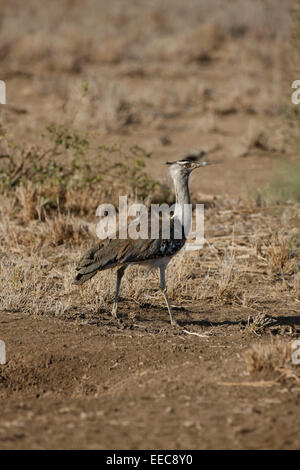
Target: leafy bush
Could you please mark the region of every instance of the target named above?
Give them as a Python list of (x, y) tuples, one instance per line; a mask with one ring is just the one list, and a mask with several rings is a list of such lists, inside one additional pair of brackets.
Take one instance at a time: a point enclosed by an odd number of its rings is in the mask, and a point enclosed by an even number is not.
[(164, 193), (159, 193), (159, 184), (145, 172), (146, 160), (151, 158), (151, 154), (138, 146), (134, 146), (126, 151), (119, 144), (92, 147), (87, 133), (82, 134), (70, 129), (65, 125), (50, 124), (42, 136), (44, 146), (31, 146), (26, 148), (11, 142), (4, 135), (5, 149), (0, 156), (0, 193), (15, 192), (17, 196), (17, 200), (23, 209), (27, 206), (25, 218), (45, 218), (46, 214), (54, 210), (85, 214), (93, 212), (103, 200), (117, 203), (119, 195), (126, 195), (130, 198), (142, 201), (149, 200), (149, 194), (153, 200), (159, 199), (166, 200), (169, 195), (168, 188), (164, 189)]

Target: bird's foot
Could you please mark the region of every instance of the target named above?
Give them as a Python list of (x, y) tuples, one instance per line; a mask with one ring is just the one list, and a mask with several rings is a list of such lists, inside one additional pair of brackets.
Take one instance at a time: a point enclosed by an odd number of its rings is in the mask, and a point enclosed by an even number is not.
[(171, 326), (176, 328), (180, 328), (180, 326), (176, 320), (174, 319), (172, 319), (171, 322)]
[(117, 309), (113, 308), (111, 314), (113, 318), (117, 320), (118, 318), (117, 313)]

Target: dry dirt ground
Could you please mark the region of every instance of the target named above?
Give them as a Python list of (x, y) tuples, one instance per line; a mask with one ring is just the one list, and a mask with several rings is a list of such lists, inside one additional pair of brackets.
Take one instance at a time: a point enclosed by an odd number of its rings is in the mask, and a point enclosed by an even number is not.
[[(0, 339), (6, 342), (7, 363), (0, 366), (0, 449), (291, 449), (300, 447), (300, 367), (291, 363), (291, 343), (300, 338), (299, 205), (291, 200), (279, 203), (263, 193), (279, 160), (295, 160), (295, 151), (288, 137), (291, 130), (285, 117), (294, 78), (291, 30), (291, 1), (188, 1), (139, 1), (67, 1), (12, 3), (0, 1), (0, 78), (7, 83), (7, 105), (1, 107), (1, 155), (14, 154), (14, 144), (40, 146), (40, 135), (49, 123), (63, 123), (88, 132), (99, 146), (121, 142), (125, 149), (137, 144), (152, 153), (145, 170), (161, 183), (166, 183), (164, 161), (180, 158), (191, 148), (203, 148), (212, 162), (219, 163), (194, 176), (191, 183), (193, 202), (206, 202), (205, 229), (206, 243), (201, 251), (181, 253), (169, 267), (170, 300), (175, 307), (180, 328), (171, 328), (162, 297), (157, 292), (157, 275), (132, 269), (125, 280), (119, 308), (120, 321), (113, 321), (110, 315), (114, 286), (114, 273), (104, 272), (80, 290), (72, 285), (75, 263), (92, 240), (80, 224), (95, 224), (94, 206), (80, 190), (72, 193), (77, 205), (49, 209), (26, 172), (16, 185), (1, 186), (0, 255)], [(88, 93), (80, 93), (84, 82), (88, 82)], [(24, 167), (17, 167), (14, 176), (22, 174)], [(7, 156), (0, 163), (7, 164)]]
[[(144, 309), (138, 312), (135, 323), (126, 321), (122, 328), (114, 325), (108, 314), (102, 314), (101, 318), (68, 320), (40, 317), (34, 318), (11, 312), (1, 312), (1, 334), (8, 346), (8, 363), (1, 373), (2, 404), (0, 441), (2, 449), (62, 449), (66, 448), (79, 449), (226, 449), (299, 448), (299, 385), (290, 387), (265, 378), (253, 381), (245, 371), (244, 352), (251, 342), (241, 329), (242, 322), (249, 313), (247, 309), (227, 308), (218, 309), (205, 306), (195, 309), (187, 321), (184, 312), (178, 315), (181, 325), (194, 326), (194, 330), (203, 334), (210, 332), (209, 338), (193, 336), (171, 330), (166, 321), (166, 313), (160, 309)], [(125, 314), (133, 311), (132, 305), (126, 304)]]

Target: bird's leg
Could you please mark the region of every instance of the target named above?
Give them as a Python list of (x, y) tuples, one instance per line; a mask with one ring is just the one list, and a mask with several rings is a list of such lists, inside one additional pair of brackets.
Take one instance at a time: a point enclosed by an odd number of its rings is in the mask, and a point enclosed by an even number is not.
[(117, 271), (117, 276), (116, 287), (115, 298), (113, 307), (112, 312), (112, 316), (115, 318), (117, 318), (117, 309), (119, 293), (121, 282), (123, 276), (126, 268), (126, 266), (121, 266)]
[(167, 292), (166, 282), (165, 277), (165, 273), (166, 267), (164, 266), (160, 266), (160, 288), (162, 291), (166, 302), (170, 317), (171, 325), (173, 326), (177, 326), (177, 323), (173, 315), (172, 309), (170, 304)]

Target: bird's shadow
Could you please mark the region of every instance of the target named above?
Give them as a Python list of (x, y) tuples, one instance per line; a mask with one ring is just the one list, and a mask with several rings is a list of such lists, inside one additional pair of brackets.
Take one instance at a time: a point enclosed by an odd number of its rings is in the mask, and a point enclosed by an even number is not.
[[(186, 320), (180, 321), (181, 326), (190, 325), (194, 325), (207, 327), (220, 326), (231, 326), (238, 325), (245, 326), (249, 324), (248, 318), (247, 320), (238, 320), (234, 321), (230, 320), (215, 321), (203, 320), (191, 320), (193, 321)], [(300, 325), (300, 316), (282, 316), (274, 317), (274, 325)]]
[(193, 326), (210, 327), (231, 326), (242, 325), (246, 325), (248, 321), (244, 320), (239, 320), (235, 321), (227, 320), (219, 321), (199, 320), (177, 320), (179, 325), (184, 326)]
[[(207, 318), (199, 320), (192, 319), (191, 316), (204, 313), (195, 311), (191, 312), (186, 308), (181, 306), (173, 307), (177, 314), (181, 313), (189, 318), (184, 319), (180, 318), (181, 319), (176, 318), (178, 325), (182, 327), (195, 326), (206, 328), (220, 327), (225, 326), (235, 326), (246, 327), (249, 323), (249, 319), (244, 319), (232, 320), (228, 319), (220, 320), (208, 320)], [(272, 317), (274, 321), (269, 326), (281, 325), (283, 326), (300, 325), (300, 316), (294, 315), (285, 316), (281, 315), (276, 317)], [(146, 308), (153, 312), (156, 310), (163, 311), (168, 313), (167, 308), (163, 306), (154, 305), (148, 302), (142, 303), (135, 302), (139, 308)], [(144, 316), (137, 311), (134, 316), (135, 321), (149, 325), (153, 323), (153, 318), (148, 318), (146, 312)], [(128, 314), (120, 309), (119, 314), (119, 319), (123, 322), (127, 322), (129, 319)], [(99, 313), (105, 316), (110, 322), (114, 323), (114, 321), (111, 317), (109, 312), (105, 309), (101, 308)], [(215, 315), (215, 310), (207, 311), (206, 309), (205, 314), (206, 318), (210, 313)], [(125, 304), (128, 302), (132, 302), (132, 299), (122, 299)], [(167, 324), (170, 320), (166, 317), (165, 321)], [(161, 321), (162, 319), (158, 317), (157, 320)]]
[(275, 318), (283, 324), (291, 324), (300, 325), (300, 316), (279, 316)]

